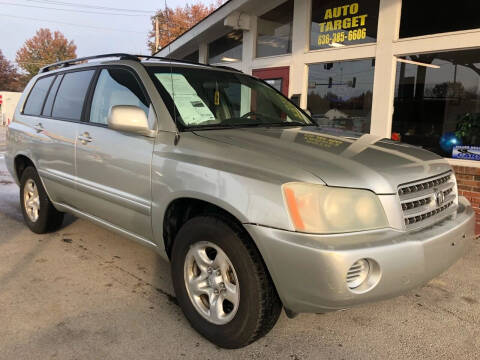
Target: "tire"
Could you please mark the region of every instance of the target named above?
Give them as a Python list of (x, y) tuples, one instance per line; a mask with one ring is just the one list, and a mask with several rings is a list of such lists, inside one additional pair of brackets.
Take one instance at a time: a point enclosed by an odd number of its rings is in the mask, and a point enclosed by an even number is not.
[[(63, 221), (64, 213), (60, 212), (54, 208), (45, 190), (38, 174), (35, 168), (29, 165), (22, 173), (20, 181), (20, 201), (22, 213), (25, 221), (30, 230), (37, 234), (41, 234), (57, 230), (61, 225)], [(36, 211), (33, 210), (35, 206), (38, 206)], [(27, 205), (27, 200), (30, 200), (29, 205)]]
[[(265, 265), (257, 249), (253, 244), (245, 230), (228, 218), (220, 215), (200, 216), (191, 219), (182, 226), (175, 239), (172, 251), (172, 280), (178, 302), (193, 328), (210, 341), (220, 347), (233, 349), (245, 346), (265, 335), (271, 330), (277, 321), (281, 311), (282, 305)], [(238, 301), (236, 306), (225, 299), (221, 307), (226, 316), (219, 319), (206, 316), (201, 310), (207, 308), (205, 296), (210, 299), (208, 295), (203, 296), (203, 302), (196, 302), (189, 294), (190, 288), (187, 284), (191, 268), (195, 269), (196, 258), (193, 257), (194, 266), (190, 267), (192, 257), (190, 253), (199, 254), (202, 248), (206, 247), (207, 262), (213, 260), (213, 273), (218, 274), (215, 269), (216, 262), (225, 255), (229, 263), (233, 268), (228, 271), (228, 276), (222, 280), (227, 286), (220, 289), (220, 293), (227, 297), (232, 293), (227, 290), (234, 284), (238, 289)], [(207, 278), (207, 291), (211, 293), (213, 280), (209, 283)], [(192, 274), (195, 279), (200, 279), (203, 273)], [(214, 248), (213, 255), (210, 247)], [(213, 323), (218, 320), (222, 323)], [(211, 309), (211, 303), (207, 302)]]

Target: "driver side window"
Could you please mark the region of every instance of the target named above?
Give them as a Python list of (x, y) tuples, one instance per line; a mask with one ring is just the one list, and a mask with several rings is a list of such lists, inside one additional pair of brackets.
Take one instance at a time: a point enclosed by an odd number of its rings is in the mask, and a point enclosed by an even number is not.
[(91, 105), (90, 118), (91, 123), (103, 124), (106, 125), (111, 108), (117, 105), (132, 105), (141, 108), (148, 117), (148, 112), (149, 104), (138, 82), (133, 74), (126, 69), (112, 68), (110, 69), (103, 69), (99, 75)]

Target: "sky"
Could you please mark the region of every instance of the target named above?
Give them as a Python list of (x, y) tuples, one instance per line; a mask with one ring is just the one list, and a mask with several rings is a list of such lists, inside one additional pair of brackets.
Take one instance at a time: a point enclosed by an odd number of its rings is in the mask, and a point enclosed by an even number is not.
[[(100, 1), (90, 0), (0, 0), (0, 48), (9, 60), (14, 61), (16, 52), (26, 40), (32, 37), (39, 28), (47, 28), (61, 31), (69, 40), (73, 40), (77, 46), (77, 57), (104, 53), (121, 52), (149, 54), (147, 46), (147, 35), (151, 27), (150, 17), (156, 10), (165, 8), (165, 0), (104, 0)], [(187, 2), (184, 0), (167, 0), (168, 7), (182, 6)], [(192, 0), (187, 3), (203, 2), (209, 4), (214, 0)], [(74, 4), (81, 5), (84, 7), (72, 7), (64, 4)], [(128, 14), (130, 16), (118, 15), (112, 15), (112, 13)], [(53, 8), (65, 10), (53, 10)], [(99, 14), (91, 12), (104, 13)]]

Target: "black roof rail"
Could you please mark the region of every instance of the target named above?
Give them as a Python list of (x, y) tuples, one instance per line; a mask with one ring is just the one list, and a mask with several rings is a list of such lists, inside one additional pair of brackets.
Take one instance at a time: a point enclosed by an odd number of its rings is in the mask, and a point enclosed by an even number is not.
[(123, 53), (112, 53), (108, 54), (105, 54), (85, 57), (67, 60), (54, 63), (41, 68), (38, 73), (43, 73), (47, 72), (51, 70), (51, 68), (58, 67), (66, 67), (77, 64), (77, 63), (89, 60), (114, 57), (118, 57), (122, 60), (130, 60), (139, 61), (138, 57), (134, 55)]
[(121, 60), (131, 60), (139, 62), (143, 59), (154, 59), (162, 61), (169, 61), (177, 63), (185, 63), (194, 65), (198, 65), (216, 68), (222, 68), (228, 70), (242, 73), (242, 71), (228, 66), (203, 64), (197, 62), (186, 60), (177, 59), (165, 57), (161, 57), (150, 55), (136, 55), (124, 53), (112, 53), (106, 54), (84, 57), (62, 61), (47, 65), (39, 70), (39, 73), (44, 73), (49, 71), (55, 68), (61, 68), (71, 66), (81, 62), (84, 62), (89, 60), (107, 58), (117, 57)]
[(220, 68), (236, 72), (243, 73), (242, 71), (232, 67), (224, 65), (211, 65), (216, 68)]
[(140, 59), (140, 58), (145, 59), (155, 59), (163, 61), (168, 61), (172, 62), (185, 63), (196, 65), (210, 66), (207, 64), (202, 64), (194, 61), (188, 60), (176, 59), (174, 58), (162, 57), (151, 55), (133, 55), (135, 56)]
[(223, 65), (215, 65), (205, 64), (189, 60), (176, 59), (174, 58), (162, 57), (151, 55), (133, 55), (139, 58), (150, 59), (155, 59), (164, 61), (168, 61), (182, 63), (205, 66), (209, 67), (220, 68), (237, 72), (242, 73), (244, 73), (242, 71), (229, 66)]

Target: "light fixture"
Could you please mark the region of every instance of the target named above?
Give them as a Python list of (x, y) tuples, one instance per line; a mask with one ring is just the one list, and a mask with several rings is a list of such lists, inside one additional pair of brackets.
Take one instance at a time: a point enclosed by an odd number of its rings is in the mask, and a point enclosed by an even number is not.
[(240, 61), (239, 59), (228, 57), (222, 57), (220, 60), (220, 61), (225, 62), (236, 62)]
[(397, 61), (400, 62), (417, 65), (420, 66), (428, 67), (437, 69), (441, 67), (438, 65), (431, 64), (427, 63), (417, 62), (418, 61), (409, 60), (401, 58), (397, 58)]

